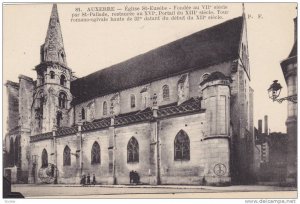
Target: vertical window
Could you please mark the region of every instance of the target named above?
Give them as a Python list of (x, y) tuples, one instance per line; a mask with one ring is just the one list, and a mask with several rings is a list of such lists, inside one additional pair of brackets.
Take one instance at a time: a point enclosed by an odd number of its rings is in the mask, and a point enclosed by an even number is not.
[(103, 115), (107, 115), (107, 102), (105, 100), (103, 103)]
[(135, 95), (132, 95), (130, 96), (131, 108), (133, 108), (135, 107)]
[(82, 120), (85, 120), (85, 109), (83, 107), (81, 111), (81, 116)]
[(10, 139), (10, 147), (9, 151), (10, 161), (9, 159), (10, 166), (13, 166), (14, 164), (15, 153), (14, 146), (14, 142), (12, 136)]
[(55, 78), (55, 72), (54, 71), (50, 71), (50, 78), (53, 79)]
[(48, 154), (46, 150), (47, 149), (43, 149), (42, 154), (42, 168), (44, 168), (48, 167)]
[(168, 85), (164, 85), (162, 88), (163, 92), (163, 100), (168, 100), (169, 98), (169, 86)]
[(101, 160), (100, 153), (100, 144), (99, 146), (98, 142), (95, 141), (92, 147), (91, 154), (91, 164), (100, 164)]
[(62, 108), (66, 108), (67, 97), (65, 93), (61, 92), (59, 94), (59, 107)]
[(63, 156), (63, 166), (70, 166), (71, 164), (71, 151), (69, 147), (67, 145), (64, 149)]
[(57, 124), (56, 123), (57, 127), (61, 127), (61, 122), (63, 118), (62, 117), (62, 112), (58, 111), (56, 116), (56, 120)]
[(174, 160), (190, 160), (190, 141), (188, 136), (185, 131), (181, 130), (180, 130), (176, 136), (174, 142)]
[(137, 140), (133, 137), (129, 140), (127, 147), (127, 161), (128, 163), (135, 162), (139, 162), (139, 145)]
[(66, 81), (66, 77), (63, 75), (61, 75), (60, 80), (60, 85), (65, 86)]

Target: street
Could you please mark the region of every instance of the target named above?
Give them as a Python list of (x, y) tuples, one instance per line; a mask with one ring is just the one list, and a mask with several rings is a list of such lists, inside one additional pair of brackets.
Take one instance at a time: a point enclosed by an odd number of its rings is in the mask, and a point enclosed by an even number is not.
[(201, 186), (168, 186), (164, 185), (160, 186), (129, 186), (121, 185), (115, 186), (111, 185), (107, 186), (102, 185), (92, 186), (87, 186), (83, 187), (78, 185), (44, 185), (22, 184), (12, 185), (12, 192), (20, 192), (27, 198), (159, 198), (157, 197), (164, 198), (297, 198), (297, 192), (295, 188), (270, 186), (231, 186), (223, 187)]

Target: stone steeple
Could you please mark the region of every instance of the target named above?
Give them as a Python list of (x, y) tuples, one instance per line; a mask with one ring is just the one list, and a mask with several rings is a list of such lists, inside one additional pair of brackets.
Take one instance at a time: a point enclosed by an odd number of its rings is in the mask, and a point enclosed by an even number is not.
[(67, 66), (66, 57), (64, 48), (62, 35), (59, 18), (56, 4), (53, 4), (52, 10), (50, 18), (46, 37), (45, 42), (41, 47), (41, 62), (58, 62), (66, 66)]

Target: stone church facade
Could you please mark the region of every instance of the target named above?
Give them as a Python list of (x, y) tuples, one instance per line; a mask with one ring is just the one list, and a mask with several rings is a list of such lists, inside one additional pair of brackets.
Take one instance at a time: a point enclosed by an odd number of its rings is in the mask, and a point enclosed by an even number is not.
[(249, 85), (250, 77), (246, 24), (244, 15), (198, 32), (125, 61), (81, 78), (74, 77), (67, 63), (56, 3), (52, 10), (45, 42), (40, 49), (40, 64), (35, 67), (37, 74), (36, 80), (20, 74), (18, 83), (7, 81), (6, 85), (8, 93), (9, 110), (8, 121), (8, 132), (5, 137), (5, 174), (13, 182), (36, 183), (79, 183), (81, 176), (94, 173), (98, 184), (128, 184), (130, 171), (135, 171), (139, 174), (141, 184), (175, 184), (224, 185), (232, 183), (244, 183), (251, 177), (253, 153), (253, 91)]

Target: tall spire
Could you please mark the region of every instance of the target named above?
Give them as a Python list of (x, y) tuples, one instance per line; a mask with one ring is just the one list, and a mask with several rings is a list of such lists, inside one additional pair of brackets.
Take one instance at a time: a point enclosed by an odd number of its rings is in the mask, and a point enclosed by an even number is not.
[(44, 62), (58, 62), (64, 65), (67, 65), (66, 61), (66, 57), (64, 49), (62, 34), (60, 24), (57, 8), (57, 4), (53, 4), (52, 10), (50, 18), (46, 37), (45, 42), (41, 47), (41, 61)]
[(242, 15), (245, 19), (245, 6), (243, 2), (242, 5)]

